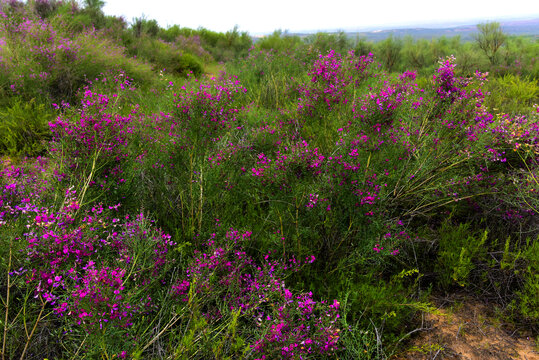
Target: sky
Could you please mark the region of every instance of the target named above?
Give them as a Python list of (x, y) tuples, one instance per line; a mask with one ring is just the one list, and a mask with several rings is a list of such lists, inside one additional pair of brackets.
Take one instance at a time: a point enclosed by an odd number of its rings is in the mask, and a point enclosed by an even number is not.
[(236, 24), (240, 31), (246, 31), (253, 35), (267, 34), (279, 29), (293, 32), (327, 30), (341, 30), (388, 28), (419, 24), (453, 23), (480, 19), (493, 20), (505, 17), (539, 17), (539, 1), (533, 0), (398, 0), (267, 0), (261, 1), (248, 0), (105, 0), (104, 14), (122, 16), (129, 22), (143, 15), (148, 19), (156, 19), (162, 28), (176, 24), (182, 27), (196, 28), (203, 27), (210, 30), (224, 32), (233, 29)]

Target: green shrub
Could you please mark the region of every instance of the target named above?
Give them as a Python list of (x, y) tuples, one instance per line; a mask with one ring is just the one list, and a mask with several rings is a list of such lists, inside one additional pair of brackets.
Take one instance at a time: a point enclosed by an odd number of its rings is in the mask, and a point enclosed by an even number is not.
[(492, 109), (509, 113), (522, 113), (524, 108), (530, 111), (533, 104), (539, 102), (539, 85), (538, 80), (527, 77), (523, 77), (516, 75), (508, 74), (501, 77), (495, 78), (491, 80), (487, 87), (491, 94), (487, 101), (487, 105)]
[(521, 314), (527, 319), (533, 321), (539, 320), (539, 242), (539, 238), (534, 241), (527, 240), (526, 249), (523, 254), (526, 264), (525, 268), (523, 270), (523, 276), (524, 282), (523, 289), (518, 294)]
[(18, 155), (35, 156), (41, 154), (44, 150), (45, 145), (50, 136), (50, 132), (48, 126), (48, 122), (53, 119), (54, 114), (46, 104), (39, 104), (33, 99), (29, 102), (19, 99), (15, 99), (12, 105), (5, 108), (0, 108), (0, 152), (11, 156)]
[(344, 54), (350, 49), (350, 42), (345, 32), (341, 31), (336, 33), (329, 33), (319, 32), (315, 34), (307, 36), (305, 39), (305, 43), (311, 47), (317, 50), (320, 54), (325, 54), (332, 50), (339, 53)]
[(257, 47), (263, 50), (269, 50), (282, 51), (291, 50), (295, 48), (301, 44), (301, 39), (296, 35), (293, 36), (288, 34), (286, 31), (284, 32), (281, 30), (276, 30), (270, 35), (264, 37), (256, 42), (256, 47)]
[(197, 58), (197, 57), (189, 53), (185, 53), (178, 56), (175, 61), (172, 65), (172, 71), (177, 74), (182, 75), (186, 75), (189, 73), (193, 73), (196, 77), (200, 76), (203, 72), (203, 67), (201, 63)]
[(123, 70), (140, 85), (146, 85), (152, 82), (155, 77), (150, 66), (138, 60), (126, 57), (123, 48), (118, 46), (114, 41), (93, 29), (73, 33), (60, 15), (49, 21), (29, 18), (20, 32), (14, 31), (20, 24), (0, 18), (0, 35), (3, 43), (1, 51), (5, 56), (0, 57), (0, 84), (4, 93), (17, 95), (27, 100), (34, 98), (49, 102), (73, 102), (80, 87), (95, 79), (107, 70)]
[(403, 45), (402, 39), (398, 38), (394, 38), (393, 36), (389, 36), (388, 38), (381, 42), (378, 46), (376, 53), (379, 60), (385, 67), (390, 73), (395, 70), (401, 60), (401, 53)]
[(466, 223), (462, 223), (455, 226), (451, 225), (449, 221), (445, 221), (442, 225), (440, 232), (438, 257), (436, 269), (438, 271), (439, 283), (443, 288), (447, 288), (455, 284), (462, 286), (466, 285), (471, 272), (474, 268), (474, 262), (484, 257), (485, 253), (484, 245), (487, 239), (487, 230), (480, 234), (474, 233), (470, 228), (470, 224)]
[(297, 100), (297, 89), (299, 82), (305, 75), (305, 49), (301, 50), (299, 48), (293, 51), (292, 50), (282, 51), (252, 51), (246, 59), (241, 59), (237, 61), (227, 63), (226, 70), (230, 73), (239, 77), (246, 88), (248, 89), (247, 94), (251, 102), (265, 109), (273, 109), (288, 108), (294, 104)]
[(91, 32), (79, 34), (75, 39), (81, 46), (80, 53), (84, 55), (74, 63), (70, 65), (66, 64), (66, 67), (69, 66), (73, 67), (75, 73), (79, 78), (92, 80), (98, 77), (103, 73), (109, 70), (114, 70), (119, 72), (122, 70), (141, 87), (145, 87), (152, 84), (156, 77), (155, 73), (152, 73), (152, 66), (139, 60), (127, 57), (124, 48), (120, 47), (111, 40), (97, 33)]
[(156, 69), (165, 70), (176, 75), (185, 76), (190, 72), (197, 76), (201, 75), (203, 71), (202, 61), (194, 55), (180, 50), (176, 45), (164, 42), (160, 40), (154, 39), (144, 34), (143, 36), (129, 40), (128, 49), (129, 54), (138, 58), (143, 59), (151, 63), (155, 64)]

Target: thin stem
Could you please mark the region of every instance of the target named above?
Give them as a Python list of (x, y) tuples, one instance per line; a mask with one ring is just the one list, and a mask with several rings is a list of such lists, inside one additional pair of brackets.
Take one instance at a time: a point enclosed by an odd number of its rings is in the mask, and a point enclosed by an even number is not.
[(72, 359), (76, 359), (78, 354), (80, 351), (86, 340), (88, 336), (88, 335), (87, 333), (83, 341), (79, 347), (78, 348), (76, 352), (73, 356)]
[(198, 226), (198, 232), (200, 235), (202, 226), (203, 208), (203, 169), (201, 165), (200, 170), (200, 174), (199, 185), (200, 189), (199, 204)]
[(92, 164), (92, 168), (89, 175), (87, 180), (83, 188), (83, 190), (79, 200), (78, 201), (79, 204), (82, 204), (87, 190), (92, 179), (95, 171), (95, 167), (97, 158), (98, 158), (101, 151), (101, 148), (100, 148), (93, 158)]
[(4, 324), (3, 342), (2, 347), (2, 360), (5, 360), (5, 352), (8, 327), (9, 304), (10, 296), (10, 289), (11, 285), (10, 280), (10, 275), (12, 256), (12, 247), (13, 241), (11, 238), (9, 252), (9, 257), (7, 271), (7, 289), (5, 307), (6, 305)]
[(142, 353), (143, 352), (150, 346), (167, 330), (178, 321), (178, 320), (182, 318), (176, 314), (162, 330), (156, 335), (155, 335), (153, 339), (145, 345), (141, 352)]
[[(489, 194), (493, 194), (490, 192), (486, 192), (484, 193), (483, 193), (472, 195), (461, 197), (457, 199), (452, 199), (445, 202), (441, 204), (437, 205), (430, 209), (431, 210), (444, 206), (453, 202), (456, 202), (479, 196), (487, 195)], [(418, 211), (423, 208), (433, 205), (437, 204), (445, 200), (446, 199), (442, 199), (435, 201), (415, 208), (405, 213), (404, 216), (406, 216)]]
[(40, 298), (42, 302), (41, 310), (29, 336), (27, 338), (25, 346), (22, 353), (19, 360), (23, 360), (31, 340), (33, 336), (42, 317), (47, 301), (44, 301)]

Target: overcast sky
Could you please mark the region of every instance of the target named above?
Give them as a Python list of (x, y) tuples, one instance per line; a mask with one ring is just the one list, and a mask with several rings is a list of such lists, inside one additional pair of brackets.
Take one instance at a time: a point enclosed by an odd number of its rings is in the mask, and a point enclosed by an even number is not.
[(183, 27), (197, 28), (202, 27), (216, 31), (225, 32), (238, 25), (240, 31), (246, 31), (253, 35), (272, 32), (277, 29), (296, 31), (311, 31), (331, 29), (359, 29), (367, 27), (400, 26), (420, 23), (425, 24), (482, 19), (490, 20), (502, 17), (515, 16), (521, 17), (532, 16), (539, 17), (539, 1), (535, 0), (367, 0), (272, 0), (268, 1), (244, 0), (107, 0), (103, 9), (106, 15), (123, 15), (128, 22), (144, 14), (147, 19), (156, 19), (162, 27), (177, 24)]

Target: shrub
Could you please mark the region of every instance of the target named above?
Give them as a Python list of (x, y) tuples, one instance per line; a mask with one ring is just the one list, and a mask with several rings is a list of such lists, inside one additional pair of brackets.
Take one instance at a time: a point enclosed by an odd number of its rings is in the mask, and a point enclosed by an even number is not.
[(297, 87), (305, 75), (306, 57), (304, 51), (276, 51), (272, 50), (268, 51), (257, 51), (253, 48), (246, 58), (227, 63), (227, 72), (240, 78), (247, 89), (247, 95), (252, 103), (253, 102), (259, 107), (270, 109), (279, 109), (288, 108), (290, 104), (297, 101)]
[[(25, 352), (29, 345), (33, 352), (39, 351), (31, 342), (36, 328), (58, 327), (59, 331), (53, 330), (51, 335), (61, 337), (68, 346), (62, 347), (54, 343), (48, 351), (58, 356), (78, 354), (85, 357), (105, 352), (133, 351), (135, 337), (129, 336), (155, 309), (152, 297), (170, 263), (168, 252), (173, 245), (169, 236), (154, 228), (151, 221), (142, 214), (132, 217), (113, 217), (120, 204), (108, 207), (96, 205), (86, 209), (80, 207), (80, 195), (69, 188), (57, 209), (49, 209), (41, 202), (49, 189), (39, 186), (39, 175), (19, 168), (12, 167), (2, 172), (2, 223), (10, 226), (0, 228), (3, 236), (17, 237), (24, 246), (25, 257), (16, 258), (8, 272), (17, 269), (11, 275), (15, 296), (7, 301), (21, 306), (25, 311), (25, 321), (13, 315), (9, 331), (11, 354)], [(31, 334), (22, 335), (23, 328), (20, 322), (27, 321), (29, 317), (35, 325)], [(89, 346), (83, 349), (72, 346), (82, 338), (87, 338)], [(33, 227), (33, 232), (21, 234), (25, 227)], [(22, 229), (11, 226), (18, 223), (24, 225)], [(50, 315), (42, 317), (44, 309)]]
[(440, 238), (438, 242), (439, 246), (438, 254), (437, 267), (440, 279), (438, 284), (446, 289), (455, 284), (462, 286), (466, 286), (470, 272), (474, 270), (474, 263), (480, 260), (484, 261), (485, 251), (485, 243), (487, 239), (487, 230), (482, 234), (475, 235), (471, 233), (469, 224), (460, 224), (457, 226), (451, 226), (448, 221), (443, 223), (439, 233)]
[(298, 35), (293, 36), (287, 33), (280, 30), (276, 30), (270, 35), (264, 37), (260, 39), (256, 42), (256, 47), (267, 51), (271, 50), (279, 52), (283, 52), (292, 50), (301, 44), (301, 41)]
[(538, 266), (539, 262), (539, 242), (537, 238), (534, 242), (527, 238), (526, 249), (523, 255), (526, 262), (525, 268), (523, 270), (524, 285), (518, 296), (520, 312), (525, 318), (533, 322), (539, 319), (539, 300), (536, 295), (539, 291), (539, 270)]
[(534, 103), (539, 97), (539, 86), (537, 80), (530, 79), (529, 77), (522, 77), (515, 75), (508, 74), (501, 77), (495, 78), (490, 81), (487, 88), (491, 95), (488, 97), (486, 105), (494, 111), (502, 109), (507, 113), (514, 114), (530, 111)]
[(124, 56), (124, 50), (93, 29), (87, 30), (75, 35), (62, 33), (58, 28), (65, 30), (60, 19), (56, 19), (55, 25), (45, 20), (39, 20), (31, 18), (22, 18), (19, 22), (14, 19), (1, 18), (0, 27), (0, 35), (5, 43), (0, 51), (6, 55), (0, 58), (0, 76), (3, 80), (4, 91), (10, 94), (19, 96), (26, 99), (35, 98), (59, 103), (63, 101), (69, 102), (73, 101), (79, 88), (86, 84), (87, 79), (94, 79), (102, 73), (113, 69), (117, 71), (123, 70), (138, 83), (147, 84), (152, 81), (153, 75), (149, 66)]
[[(184, 356), (204, 351), (209, 357), (208, 350), (212, 349), (213, 356), (253, 356), (259, 359), (279, 358), (292, 359), (299, 357), (307, 358), (317, 358), (321, 356), (331, 356), (339, 346), (340, 331), (339, 316), (339, 304), (336, 300), (331, 303), (313, 301), (312, 293), (294, 294), (285, 285), (280, 277), (314, 260), (314, 256), (298, 262), (293, 257), (288, 264), (269, 260), (269, 253), (265, 258), (264, 264), (260, 267), (242, 248), (250, 243), (251, 232), (241, 233), (232, 229), (225, 236), (225, 241), (221, 240), (214, 234), (209, 239), (203, 252), (196, 252), (195, 257), (186, 271), (187, 278), (181, 278), (173, 288), (179, 302), (187, 302), (187, 307), (200, 319), (204, 318), (210, 332), (205, 334), (199, 328), (191, 335), (192, 341), (182, 346), (181, 354)], [(219, 337), (212, 333), (221, 327), (223, 321), (230, 324), (229, 330)], [(202, 344), (194, 339), (207, 339)]]
[(54, 117), (54, 113), (43, 104), (37, 104), (34, 98), (27, 103), (15, 98), (11, 106), (0, 109), (0, 116), (3, 120), (0, 123), (0, 152), (12, 156), (20, 155), (33, 156), (43, 154), (47, 141), (51, 138), (51, 134), (48, 128), (48, 122)]
[(197, 77), (203, 73), (203, 68), (201, 62), (193, 55), (188, 53), (184, 53), (177, 57), (175, 62), (172, 65), (171, 70), (175, 73), (180, 75), (184, 75), (192, 74)]

